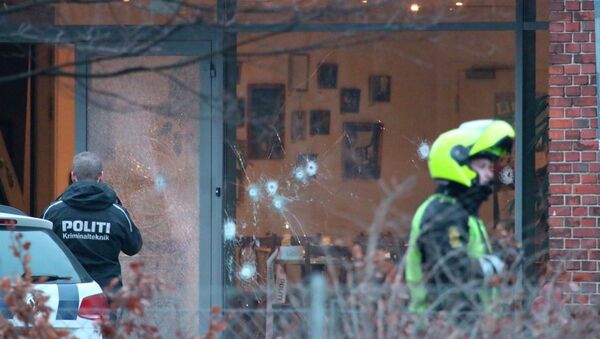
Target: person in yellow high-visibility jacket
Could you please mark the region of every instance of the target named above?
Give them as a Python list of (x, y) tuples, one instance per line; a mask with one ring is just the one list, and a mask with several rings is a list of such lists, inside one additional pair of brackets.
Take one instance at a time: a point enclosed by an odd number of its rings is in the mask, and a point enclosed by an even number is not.
[(484, 309), (491, 296), (491, 290), (485, 287), (485, 280), (503, 271), (505, 264), (492, 250), (485, 226), (478, 214), (481, 203), (489, 197), (494, 176), (493, 166), (498, 159), (511, 151), (515, 133), (509, 124), (500, 120), (478, 120), (463, 123), (460, 127), (441, 134), (434, 142), (429, 153), (428, 163), (430, 175), (438, 184), (437, 190), (419, 207), (413, 219), (407, 255), (406, 278), (410, 292), (410, 312), (422, 314), (428, 311), (445, 310), (456, 320), (463, 321), (479, 309)]

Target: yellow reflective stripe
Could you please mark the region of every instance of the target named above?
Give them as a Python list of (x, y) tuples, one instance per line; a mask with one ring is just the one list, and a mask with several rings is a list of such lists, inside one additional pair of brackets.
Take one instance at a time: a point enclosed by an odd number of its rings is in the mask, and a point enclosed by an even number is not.
[(485, 226), (480, 218), (473, 216), (469, 216), (469, 242), (467, 246), (467, 251), (469, 256), (473, 258), (478, 258), (482, 256), (487, 253), (491, 253), (492, 249), (489, 240)]
[(420, 229), (423, 215), (427, 208), (433, 200), (438, 199), (445, 200), (443, 199), (448, 197), (437, 193), (430, 196), (418, 209), (412, 221), (411, 230), (409, 238), (409, 244), (407, 252), (407, 261), (405, 274), (411, 298), (409, 308), (410, 311), (417, 314), (422, 313), (427, 307), (427, 290), (422, 283), (423, 276), (422, 267), (422, 254), (417, 245), (417, 241), (421, 231)]
[(492, 253), (492, 247), (490, 241), (489, 243), (489, 238), (487, 232), (487, 230), (484, 224), (481, 219), (477, 218), (477, 220), (480, 226), (480, 231), (482, 235), (482, 237), (486, 245), (487, 251), (488, 253)]

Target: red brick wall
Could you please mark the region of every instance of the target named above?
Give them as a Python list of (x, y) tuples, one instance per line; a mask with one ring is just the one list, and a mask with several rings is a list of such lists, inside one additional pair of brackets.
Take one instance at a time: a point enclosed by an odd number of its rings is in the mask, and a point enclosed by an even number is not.
[(550, 21), (549, 114), (550, 118), (549, 123), (550, 151), (549, 155), (550, 205), (549, 211), (550, 239), (549, 243), (551, 264), (565, 270), (563, 279), (577, 283), (579, 290), (571, 294), (571, 303), (586, 304), (591, 303), (600, 304), (600, 207), (599, 202), (600, 190), (598, 157), (596, 80), (594, 18), (593, 1), (552, 1)]

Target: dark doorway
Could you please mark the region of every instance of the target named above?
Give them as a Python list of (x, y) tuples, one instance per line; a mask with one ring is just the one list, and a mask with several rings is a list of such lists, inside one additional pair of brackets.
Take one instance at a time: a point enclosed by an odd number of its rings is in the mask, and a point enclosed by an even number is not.
[[(52, 48), (48, 46), (25, 44), (11, 44), (5, 43), (0, 45), (0, 204), (8, 205), (19, 209), (28, 214), (32, 213), (35, 208), (33, 201), (37, 193), (35, 177), (44, 185), (48, 186), (52, 184), (49, 174), (53, 173), (52, 158), (52, 133), (53, 81), (52, 77), (41, 75), (34, 78), (31, 74), (31, 70), (37, 67), (43, 69), (52, 64)], [(36, 165), (36, 153), (44, 153), (38, 164), (46, 174), (33, 176)], [(36, 137), (40, 132), (47, 137), (42, 140)], [(45, 191), (51, 191), (47, 187)]]
[[(24, 181), (24, 176), (25, 158), (27, 138), (27, 121), (30, 99), (29, 92), (29, 78), (27, 75), (30, 69), (31, 53), (31, 46), (22, 44), (0, 44), (0, 131), (11, 161), (15, 171), (14, 176), (22, 188)], [(3, 195), (1, 203), (5, 204), (9, 203)], [(3, 162), (1, 170), (5, 170), (7, 168)], [(0, 159), (5, 163), (9, 159)]]

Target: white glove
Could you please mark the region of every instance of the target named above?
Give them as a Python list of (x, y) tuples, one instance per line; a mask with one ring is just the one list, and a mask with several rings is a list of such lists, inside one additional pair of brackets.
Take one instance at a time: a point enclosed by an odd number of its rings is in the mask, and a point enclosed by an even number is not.
[(479, 258), (479, 262), (485, 279), (487, 279), (497, 274), (501, 273), (504, 269), (505, 265), (499, 257), (495, 255), (484, 255), (483, 257)]

